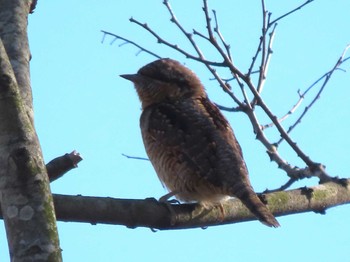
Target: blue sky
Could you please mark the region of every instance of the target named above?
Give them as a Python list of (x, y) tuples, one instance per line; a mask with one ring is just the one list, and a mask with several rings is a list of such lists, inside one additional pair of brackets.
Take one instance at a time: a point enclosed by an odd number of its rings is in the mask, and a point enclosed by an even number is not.
[[(160, 0), (138, 1), (39, 1), (36, 11), (29, 19), (29, 36), (32, 55), (31, 70), (36, 126), (46, 162), (75, 148), (84, 158), (77, 168), (52, 184), (52, 192), (62, 194), (143, 199), (149, 197), (158, 197), (166, 194), (149, 162), (126, 159), (122, 154), (146, 157), (139, 130), (140, 104), (131, 83), (119, 77), (120, 74), (134, 73), (142, 66), (155, 59), (144, 53), (135, 56), (138, 50), (130, 45), (117, 46), (123, 42), (117, 41), (111, 46), (108, 36), (102, 44), (101, 29), (132, 39), (162, 56), (179, 60), (195, 71), (201, 79), (213, 101), (229, 107), (233, 102), (225, 96), (204, 67), (156, 43), (154, 38), (137, 26), (127, 21), (131, 16), (148, 24), (167, 39), (184, 47), (189, 47), (185, 39), (169, 21), (169, 15)], [(341, 206), (328, 210), (325, 216), (309, 213), (278, 218), (282, 228), (271, 229), (255, 221), (231, 225), (212, 227), (205, 230), (199, 229), (153, 232), (146, 228), (129, 229), (123, 226), (97, 225), (58, 222), (64, 261), (194, 261), (233, 261), (343, 261), (348, 257), (346, 251), (350, 245), (348, 218), (350, 214), (349, 206)], [(263, 97), (275, 114), (280, 116), (287, 112), (297, 100), (297, 89), (303, 90), (333, 66), (345, 47), (350, 42), (349, 23), (350, 2), (346, 0), (315, 1), (302, 10), (279, 22), (276, 32), (273, 55)], [(291, 136), (313, 160), (325, 164), (330, 175), (348, 177), (346, 165), (350, 159), (349, 121), (350, 73), (339, 72), (335, 73), (319, 100)], [(246, 71), (257, 46), (261, 30), (261, 12), (260, 1), (212, 1), (208, 3), (218, 14), (222, 33), (231, 45), (236, 65)], [(286, 175), (270, 162), (264, 148), (254, 137), (251, 126), (245, 115), (237, 113), (224, 113), (230, 121), (241, 144), (254, 188), (258, 191), (277, 187), (288, 180)], [(195, 28), (204, 32), (202, 1), (171, 1), (178, 18), (188, 30)], [(267, 9), (276, 17), (298, 5), (304, 1), (290, 1), (286, 4), (266, 0)], [(284, 158), (295, 165), (303, 166), (301, 162), (287, 146), (282, 145), (280, 150)], [(0, 227), (0, 250), (2, 258), (8, 258), (4, 229)], [(295, 187), (318, 184), (316, 179), (298, 182)], [(210, 58), (216, 54), (204, 42), (200, 42)], [(279, 138), (275, 131), (269, 129), (266, 133), (273, 142)], [(296, 113), (300, 113), (315, 92), (314, 91)], [(294, 119), (293, 115), (285, 124), (287, 128)], [(257, 112), (262, 122), (265, 118), (261, 112)], [(349, 70), (349, 63), (342, 68)]]

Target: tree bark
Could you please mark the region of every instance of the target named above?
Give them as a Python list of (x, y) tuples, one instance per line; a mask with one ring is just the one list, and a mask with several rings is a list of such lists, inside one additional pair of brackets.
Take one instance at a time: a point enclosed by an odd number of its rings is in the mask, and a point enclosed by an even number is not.
[(29, 68), (30, 55), (27, 34), (27, 18), (33, 1), (11, 0), (0, 0), (0, 189), (1, 209), (3, 214), (8, 242), (11, 261), (62, 261), (51, 192), (39, 142), (33, 124), (32, 96), (30, 83)]

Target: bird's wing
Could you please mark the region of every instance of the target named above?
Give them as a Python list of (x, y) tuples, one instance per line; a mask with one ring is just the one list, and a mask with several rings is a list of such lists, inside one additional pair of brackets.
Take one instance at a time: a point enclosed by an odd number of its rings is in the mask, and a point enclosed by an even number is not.
[[(206, 98), (198, 98), (172, 103), (161, 103), (145, 109), (141, 118), (141, 126), (143, 130), (144, 139), (153, 139), (153, 145), (156, 145), (157, 149), (165, 154), (170, 154), (177, 159), (178, 163), (186, 165), (187, 169), (217, 186), (221, 186), (225, 183), (231, 183), (227, 180), (237, 181), (237, 176), (242, 176), (237, 170), (247, 173), (240, 147), (234, 136), (233, 132), (228, 123), (217, 107)], [(147, 138), (144, 136), (147, 132)]]

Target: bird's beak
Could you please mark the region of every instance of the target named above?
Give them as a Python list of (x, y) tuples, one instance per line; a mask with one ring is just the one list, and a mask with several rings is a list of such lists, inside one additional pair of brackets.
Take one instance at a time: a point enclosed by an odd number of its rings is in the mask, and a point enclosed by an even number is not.
[(138, 78), (138, 74), (124, 74), (119, 76), (121, 77), (131, 81), (132, 82), (136, 82), (139, 77)]

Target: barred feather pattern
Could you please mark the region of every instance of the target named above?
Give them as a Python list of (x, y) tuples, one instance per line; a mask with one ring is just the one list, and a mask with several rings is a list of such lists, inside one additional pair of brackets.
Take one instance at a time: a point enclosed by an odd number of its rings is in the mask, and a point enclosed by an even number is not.
[(243, 158), (242, 151), (228, 122), (217, 107), (209, 100), (203, 86), (193, 72), (176, 61), (169, 59), (160, 59), (142, 68), (134, 75), (124, 75), (123, 77), (133, 81), (141, 101), (143, 109), (140, 120), (141, 131), (146, 151), (162, 184), (180, 200), (187, 202), (197, 201), (206, 206), (216, 205), (228, 197), (236, 197), (263, 223), (269, 226), (278, 227), (279, 223), (268, 209), (261, 201), (254, 191), (249, 180), (247, 168)]

